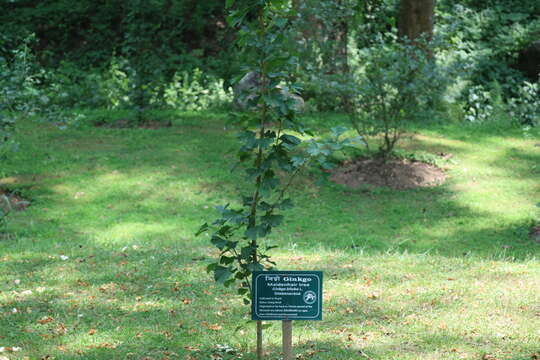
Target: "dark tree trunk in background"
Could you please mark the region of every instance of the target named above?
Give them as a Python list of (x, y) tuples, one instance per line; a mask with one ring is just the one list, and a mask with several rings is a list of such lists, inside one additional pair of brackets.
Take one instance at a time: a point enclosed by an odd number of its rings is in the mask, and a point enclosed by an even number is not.
[(337, 7), (336, 16), (328, 25), (327, 23), (324, 30), (326, 33), (327, 45), (326, 54), (323, 54), (323, 60), (328, 74), (343, 74), (348, 73), (348, 40), (349, 26), (348, 21), (350, 20), (347, 16), (339, 14), (344, 11), (340, 9), (344, 6), (344, 0), (334, 0)]
[(336, 23), (335, 27), (332, 31), (331, 36), (331, 41), (333, 41), (335, 45), (334, 56), (333, 62), (331, 66), (332, 70), (332, 73), (338, 73), (345, 74), (349, 72), (348, 59), (348, 24), (346, 19), (342, 19)]
[(401, 38), (407, 38), (413, 42), (420, 36), (424, 35), (428, 41), (432, 40), (433, 34), (435, 0), (401, 0), (400, 4), (398, 20), (398, 33)]

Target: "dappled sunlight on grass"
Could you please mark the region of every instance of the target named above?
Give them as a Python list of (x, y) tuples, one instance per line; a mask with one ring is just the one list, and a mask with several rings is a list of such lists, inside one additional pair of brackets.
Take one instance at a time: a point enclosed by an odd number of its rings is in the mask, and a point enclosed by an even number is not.
[(111, 244), (109, 245), (119, 244), (123, 244), (127, 241), (134, 241), (141, 240), (173, 232), (176, 226), (172, 225), (166, 226), (162, 223), (147, 224), (134, 222), (123, 222), (120, 224), (115, 225), (105, 230), (100, 230), (94, 237), (96, 243)]
[[(218, 115), (207, 120), (199, 114), (177, 119), (171, 129), (149, 130), (72, 129), (59, 135), (51, 127), (35, 133), (28, 123), (22, 151), (12, 166), (16, 174), (5, 182), (34, 201), (27, 211), (11, 215), (6, 236), (0, 240), (0, 346), (20, 346), (20, 358), (93, 359), (207, 359), (216, 354), (226, 358), (216, 345), (228, 345), (245, 359), (254, 359), (253, 323), (247, 323), (249, 312), (232, 290), (217, 286), (204, 268), (218, 254), (205, 233), (196, 239), (193, 234), (201, 224), (216, 217), (214, 206), (237, 202), (236, 192), (245, 188), (243, 175), (231, 171), (223, 156), (231, 156), (235, 138)], [(318, 171), (304, 174), (291, 188), (296, 208), (285, 213), (285, 223), (265, 241), (280, 246), (273, 253), (280, 269), (317, 269), (325, 271), (325, 301), (323, 322), (296, 322), (293, 330), (297, 352), (307, 359), (354, 359), (480, 359), (486, 352), (507, 360), (527, 359), (537, 350), (540, 276), (539, 247), (526, 236), (540, 194), (537, 179), (538, 150), (520, 137), (493, 135), (467, 139), (460, 129), (448, 137), (432, 129), (404, 142), (406, 151), (453, 152), (448, 168), (449, 181), (441, 187), (398, 191), (386, 189), (349, 189), (318, 178)], [(278, 322), (264, 333), (270, 358), (278, 356), (281, 336)]]

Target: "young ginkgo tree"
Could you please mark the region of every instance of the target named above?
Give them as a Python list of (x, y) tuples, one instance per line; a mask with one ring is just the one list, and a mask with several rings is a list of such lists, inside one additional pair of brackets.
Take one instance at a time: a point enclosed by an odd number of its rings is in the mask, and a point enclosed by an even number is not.
[[(282, 224), (284, 219), (282, 211), (292, 207), (292, 201), (287, 196), (287, 191), (296, 175), (312, 161), (323, 167), (330, 167), (326, 159), (331, 153), (348, 145), (350, 141), (339, 139), (345, 129), (333, 129), (332, 136), (324, 140), (304, 139), (311, 136), (297, 119), (296, 115), (299, 110), (295, 94), (299, 94), (300, 87), (292, 81), (297, 62), (291, 42), (295, 37), (290, 35), (290, 19), (294, 16), (288, 0), (257, 0), (245, 5), (229, 0), (227, 4), (232, 9), (228, 20), (230, 25), (238, 28), (238, 45), (252, 61), (244, 68), (257, 76), (257, 85), (241, 95), (241, 102), (247, 104), (247, 111), (235, 115), (241, 130), (238, 135), (239, 143), (238, 159), (245, 174), (247, 185), (238, 206), (219, 206), (220, 217), (211, 224), (205, 223), (199, 230), (198, 234), (209, 232), (212, 244), (219, 248), (219, 255), (215, 262), (208, 266), (208, 271), (213, 272), (215, 280), (227, 286), (236, 285), (238, 294), (242, 296), (245, 304), (249, 304), (251, 292), (250, 277), (253, 272), (273, 269), (276, 265), (267, 253), (272, 247), (265, 241), (266, 246), (262, 246), (261, 241), (271, 233), (273, 228)], [(258, 358), (262, 356), (261, 323), (257, 322)]]

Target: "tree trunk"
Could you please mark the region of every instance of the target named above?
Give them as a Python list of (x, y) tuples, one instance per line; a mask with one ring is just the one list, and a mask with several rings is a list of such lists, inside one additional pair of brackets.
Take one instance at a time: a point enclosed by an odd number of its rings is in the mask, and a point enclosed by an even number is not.
[(433, 36), (434, 13), (435, 3), (436, 0), (401, 0), (400, 4), (398, 22), (398, 33), (401, 38), (407, 38), (414, 43), (416, 39), (423, 35), (426, 36), (426, 40), (431, 41)]
[[(325, 31), (328, 33), (327, 42), (329, 46), (324, 57), (324, 65), (327, 67), (326, 72), (329, 74), (345, 74), (349, 72), (348, 61), (348, 32), (349, 34), (348, 23), (349, 19), (343, 16), (337, 16), (331, 24)], [(337, 15), (339, 14), (343, 5), (343, 0), (335, 0), (337, 7)]]

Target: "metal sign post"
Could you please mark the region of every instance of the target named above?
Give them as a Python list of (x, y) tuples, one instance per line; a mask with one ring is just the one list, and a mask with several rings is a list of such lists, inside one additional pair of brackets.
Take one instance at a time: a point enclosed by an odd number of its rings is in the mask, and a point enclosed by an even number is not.
[(292, 347), (292, 320), (322, 320), (322, 295), (323, 275), (321, 271), (258, 271), (253, 273), (252, 282), (252, 320), (282, 320), (283, 360), (293, 360)]

